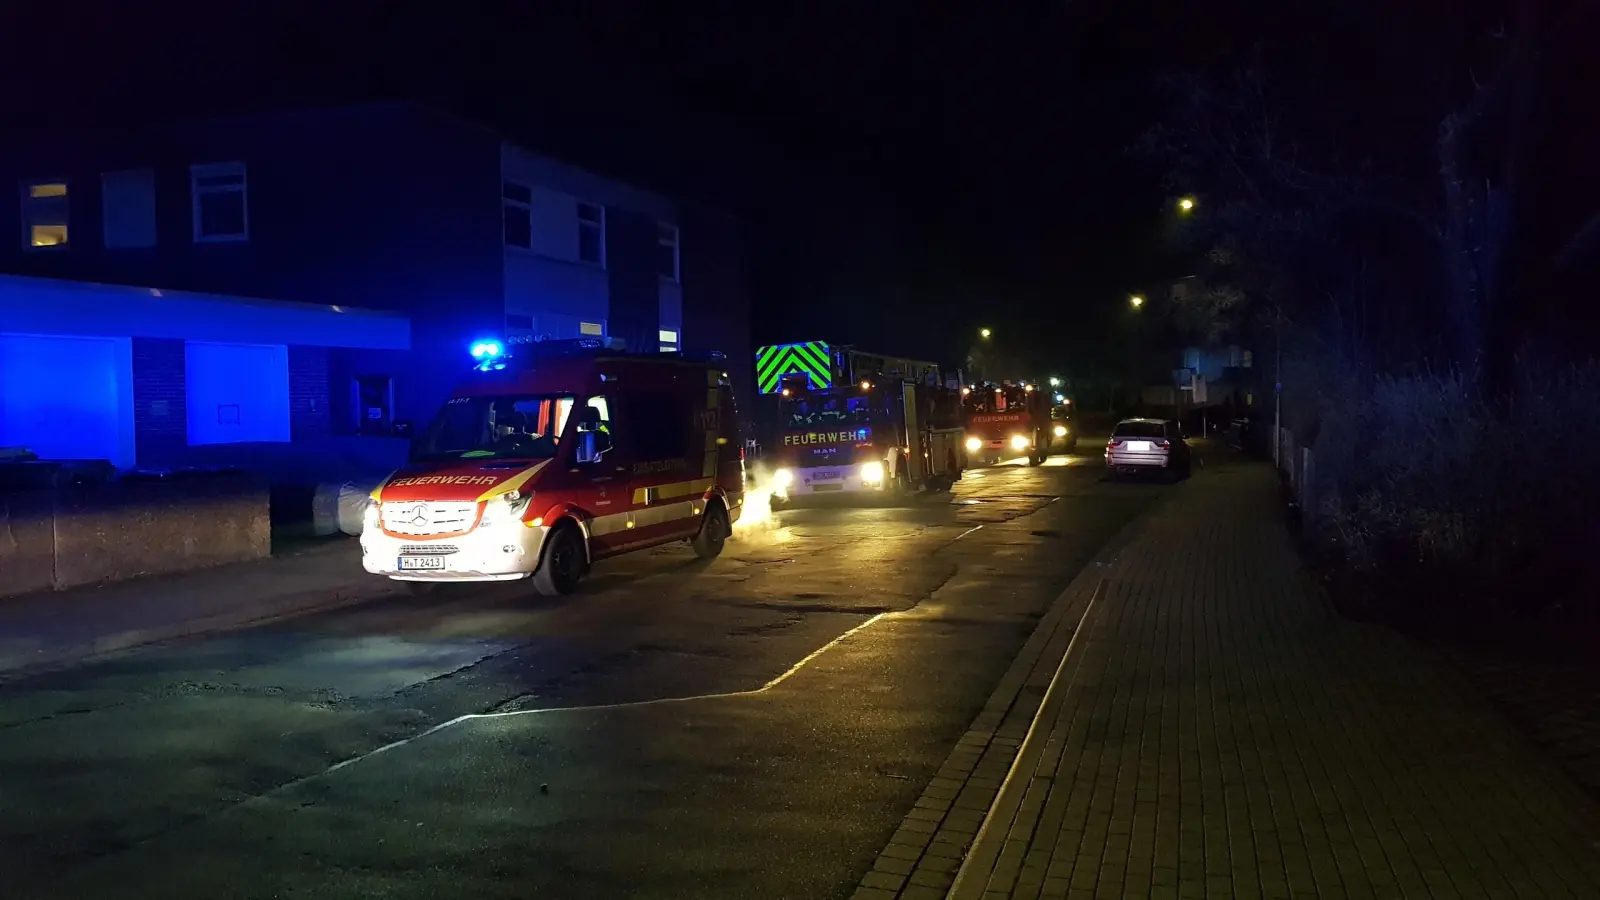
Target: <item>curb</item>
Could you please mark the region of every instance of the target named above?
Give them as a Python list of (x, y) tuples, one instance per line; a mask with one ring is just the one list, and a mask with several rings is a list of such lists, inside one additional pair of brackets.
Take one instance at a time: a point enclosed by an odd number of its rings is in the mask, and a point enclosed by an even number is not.
[(1167, 502), (1164, 498), (1123, 527), (1069, 583), (1040, 621), (982, 709), (956, 745), (851, 896), (853, 900), (945, 900), (973, 857), (984, 851), (976, 844), (1001, 801), (1012, 802), (1011, 791), (1002, 791), (1032, 732), (1085, 613), (1102, 591), (1103, 573)]
[(399, 595), (403, 589), (393, 586), (399, 583), (382, 578), (382, 584), (346, 584), (330, 589), (309, 590), (273, 597), (239, 609), (147, 629), (135, 629), (102, 636), (90, 642), (47, 648), (32, 652), (0, 655), (0, 683), (60, 670), (145, 646), (197, 636), (231, 632)]

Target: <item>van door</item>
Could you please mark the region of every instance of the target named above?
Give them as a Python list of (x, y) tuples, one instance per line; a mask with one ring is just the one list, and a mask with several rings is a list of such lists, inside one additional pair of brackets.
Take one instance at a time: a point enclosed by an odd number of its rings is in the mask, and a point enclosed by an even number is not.
[(701, 474), (704, 439), (703, 433), (691, 433), (696, 423), (691, 405), (676, 385), (666, 385), (660, 390), (629, 391), (619, 396), (619, 429), (631, 452), (632, 463), (629, 480), (631, 500), (628, 545), (643, 545), (692, 536), (698, 528), (702, 498), (711, 481)]
[(597, 559), (627, 544), (630, 516), (629, 475), (631, 463), (625, 441), (619, 440), (613, 427), (611, 407), (614, 396), (594, 395), (579, 400), (571, 414), (576, 420), (570, 433), (577, 446), (574, 450), (572, 480), (581, 498), (580, 505), (594, 517), (589, 524), (591, 552)]

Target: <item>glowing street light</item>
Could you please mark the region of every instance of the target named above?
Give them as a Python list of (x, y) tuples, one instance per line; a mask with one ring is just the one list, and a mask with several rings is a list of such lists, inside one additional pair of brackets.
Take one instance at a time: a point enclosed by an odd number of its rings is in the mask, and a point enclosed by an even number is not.
[(1136, 309), (1141, 308), (1145, 301), (1145, 298), (1141, 295), (1132, 295), (1129, 299), (1130, 304)]
[(988, 328), (982, 328), (980, 331), (980, 336), (986, 339), (991, 337), (992, 331)]
[(1057, 387), (1061, 386), (1061, 379), (1055, 376), (1051, 376), (1048, 381), (1049, 385), (1052, 387)]
[(1186, 213), (1193, 211), (1196, 204), (1194, 198), (1187, 196), (1179, 199), (1177, 204), (1180, 211)]

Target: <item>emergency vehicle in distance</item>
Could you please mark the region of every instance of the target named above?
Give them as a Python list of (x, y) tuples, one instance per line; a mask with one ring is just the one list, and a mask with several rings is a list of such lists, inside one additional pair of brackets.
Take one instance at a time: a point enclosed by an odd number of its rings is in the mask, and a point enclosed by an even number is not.
[(774, 467), (773, 502), (779, 506), (803, 497), (854, 494), (905, 495), (920, 489), (946, 490), (960, 478), (965, 464), (959, 391), (941, 383), (937, 364), (881, 355), (818, 341), (761, 348), (757, 351), (757, 385), (762, 394), (777, 396), (776, 421), (769, 424), (765, 461)]
[(1032, 383), (1007, 381), (998, 383), (979, 383), (962, 388), (967, 434), (965, 447), (971, 460), (992, 464), (1006, 458), (1026, 455), (1031, 466), (1042, 465), (1050, 449), (1053, 429), (1047, 396)]
[(677, 540), (688, 541), (702, 559), (719, 555), (744, 502), (744, 466), (734, 399), (720, 353), (702, 359), (679, 353), (626, 354), (599, 338), (525, 344), (509, 355), (498, 341), (481, 341), (471, 348), (478, 362), (429, 425), (415, 436), (410, 462), (374, 489), (360, 538), (365, 570), (419, 586), (448, 582), (483, 582), (532, 578), (534, 588), (544, 595), (569, 594), (598, 559)]

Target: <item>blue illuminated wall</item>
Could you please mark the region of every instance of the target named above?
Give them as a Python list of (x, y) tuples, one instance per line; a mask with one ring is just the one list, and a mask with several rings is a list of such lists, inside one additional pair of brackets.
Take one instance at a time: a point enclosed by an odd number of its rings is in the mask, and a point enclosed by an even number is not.
[(128, 339), (0, 334), (0, 446), (23, 446), (45, 459), (105, 459), (120, 467), (134, 464), (131, 386), (131, 353)]
[(255, 442), (287, 442), (291, 439), (288, 357), (286, 346), (189, 342), (186, 347), (186, 402), (189, 445)]

